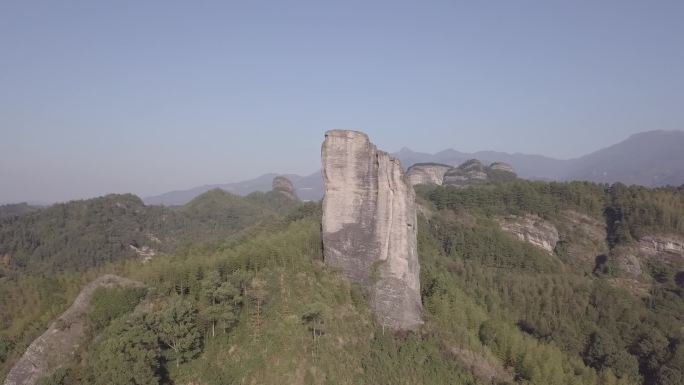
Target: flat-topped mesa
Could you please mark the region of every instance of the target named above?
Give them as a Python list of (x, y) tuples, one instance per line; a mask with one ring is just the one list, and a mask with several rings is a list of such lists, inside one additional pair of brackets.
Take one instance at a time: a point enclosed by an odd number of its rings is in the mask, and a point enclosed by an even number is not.
[(334, 130), (326, 133), (322, 148), (322, 159), (325, 194), (323, 202), (322, 235), (325, 263), (340, 269), (349, 278), (358, 283), (369, 292), (376, 320), (384, 327), (397, 330), (414, 330), (422, 324), (422, 311), (419, 276), (420, 270), (417, 252), (415, 192), (406, 179), (400, 162), (372, 144), (366, 134), (356, 131)]
[(292, 182), (287, 178), (283, 176), (276, 176), (272, 182), (272, 191), (275, 191), (292, 200), (299, 200), (299, 199), (296, 193), (296, 190)]

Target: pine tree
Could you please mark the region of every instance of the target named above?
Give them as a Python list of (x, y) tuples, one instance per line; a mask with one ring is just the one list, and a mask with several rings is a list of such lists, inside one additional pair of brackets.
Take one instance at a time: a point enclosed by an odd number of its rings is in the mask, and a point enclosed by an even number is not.
[(195, 357), (201, 352), (202, 337), (197, 327), (197, 309), (185, 300), (176, 300), (157, 314), (154, 320), (154, 327), (160, 340), (167, 349), (165, 352), (168, 358), (175, 361), (177, 367), (181, 363)]

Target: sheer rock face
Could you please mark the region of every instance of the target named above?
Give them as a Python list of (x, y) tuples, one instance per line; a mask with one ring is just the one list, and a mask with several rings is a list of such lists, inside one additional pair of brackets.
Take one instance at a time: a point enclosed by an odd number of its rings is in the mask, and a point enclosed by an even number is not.
[(527, 215), (523, 217), (517, 216), (508, 216), (497, 219), (502, 230), (512, 234), (521, 240), (528, 242), (552, 254), (559, 239), (559, 235), (555, 226), (549, 222), (535, 215)]
[(434, 163), (417, 163), (407, 169), (407, 177), (411, 185), (414, 186), (419, 184), (434, 185), (442, 185), (444, 176), (446, 172), (452, 169), (452, 166)]
[(325, 186), (325, 195), (323, 203), (322, 238), (326, 263), (340, 269), (348, 277), (369, 291), (376, 320), (384, 327), (399, 330), (415, 329), (422, 324), (419, 274), (420, 268), (417, 253), (415, 192), (406, 179), (400, 162), (375, 147), (365, 134), (356, 131), (334, 130), (326, 133), (326, 138), (322, 146), (323, 175)]
[(92, 298), (97, 288), (102, 287), (145, 287), (142, 283), (118, 276), (107, 274), (96, 279), (83, 288), (71, 306), (58, 319), (54, 321), (42, 335), (35, 339), (10, 371), (5, 380), (4, 385), (34, 385), (42, 378), (53, 374), (55, 370), (71, 362), (83, 341), (85, 337), (88, 309)]
[(298, 200), (299, 198), (297, 197), (296, 190), (292, 182), (288, 178), (281, 176), (277, 176), (273, 179), (272, 186), (272, 190), (277, 192), (292, 200)]

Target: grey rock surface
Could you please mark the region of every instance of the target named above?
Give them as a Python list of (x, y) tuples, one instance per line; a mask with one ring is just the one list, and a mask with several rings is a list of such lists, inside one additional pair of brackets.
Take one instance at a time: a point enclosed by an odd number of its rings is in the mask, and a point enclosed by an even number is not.
[(53, 374), (55, 370), (71, 362), (85, 336), (86, 318), (90, 302), (96, 289), (100, 287), (145, 287), (142, 283), (114, 275), (108, 274), (96, 279), (84, 287), (76, 298), (73, 304), (59, 317), (49, 325), (48, 329), (31, 343), (25, 352), (10, 371), (5, 380), (4, 385), (35, 385), (39, 379)]
[(443, 181), (443, 185), (458, 186), (469, 186), (484, 183), (487, 179), (486, 167), (480, 162), (478, 160), (472, 159), (455, 168), (453, 168), (445, 173)]
[(438, 163), (418, 163), (413, 165), (408, 169), (406, 174), (409, 181), (412, 186), (421, 184), (428, 185), (448, 185), (452, 186), (463, 187), (498, 181), (511, 180), (518, 178), (513, 167), (505, 163), (499, 162), (492, 163), (490, 166), (486, 166), (476, 159), (471, 159), (456, 167)]
[(662, 254), (666, 254), (684, 256), (684, 239), (677, 236), (662, 236), (648, 235), (650, 236), (645, 236), (639, 239), (638, 246), (640, 252), (648, 256), (652, 256)]
[(283, 176), (277, 176), (273, 179), (272, 186), (272, 190), (279, 193), (288, 198), (292, 200), (299, 200), (299, 199), (296, 193), (296, 190), (292, 182), (287, 178)]
[(420, 184), (437, 185), (442, 185), (445, 173), (454, 167), (436, 163), (420, 163), (412, 165), (408, 170), (406, 174), (409, 181), (412, 186)]
[(329, 265), (340, 269), (346, 276), (366, 289), (370, 295), (372, 308), (377, 322), (384, 327), (396, 330), (410, 330), (418, 328), (422, 323), (422, 309), (419, 278), (420, 270), (417, 252), (415, 193), (406, 178), (400, 162), (372, 144), (366, 134), (354, 131), (334, 130), (327, 132), (322, 148), (322, 159), (325, 194), (323, 202), (322, 235), (325, 262)]
[(535, 215), (528, 214), (524, 216), (506, 216), (497, 220), (502, 230), (512, 234), (521, 240), (528, 242), (552, 254), (559, 239), (559, 235), (555, 226), (551, 223)]

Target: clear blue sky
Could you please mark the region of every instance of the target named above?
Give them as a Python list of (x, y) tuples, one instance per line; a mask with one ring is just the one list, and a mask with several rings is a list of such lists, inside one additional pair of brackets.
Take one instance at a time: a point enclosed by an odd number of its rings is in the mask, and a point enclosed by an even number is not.
[(405, 146), (418, 151), (434, 152), (446, 148), (536, 153), (562, 158), (578, 156), (616, 142), (636, 132), (657, 129), (684, 129), (684, 1), (675, 1), (396, 1), (138, 1), (4, 1), (0, 2), (0, 202), (32, 200), (54, 201), (128, 191), (144, 196), (197, 185), (238, 180), (269, 172), (311, 173), (319, 168), (319, 151), (324, 131), (335, 127), (366, 130), (380, 147), (393, 152)]

